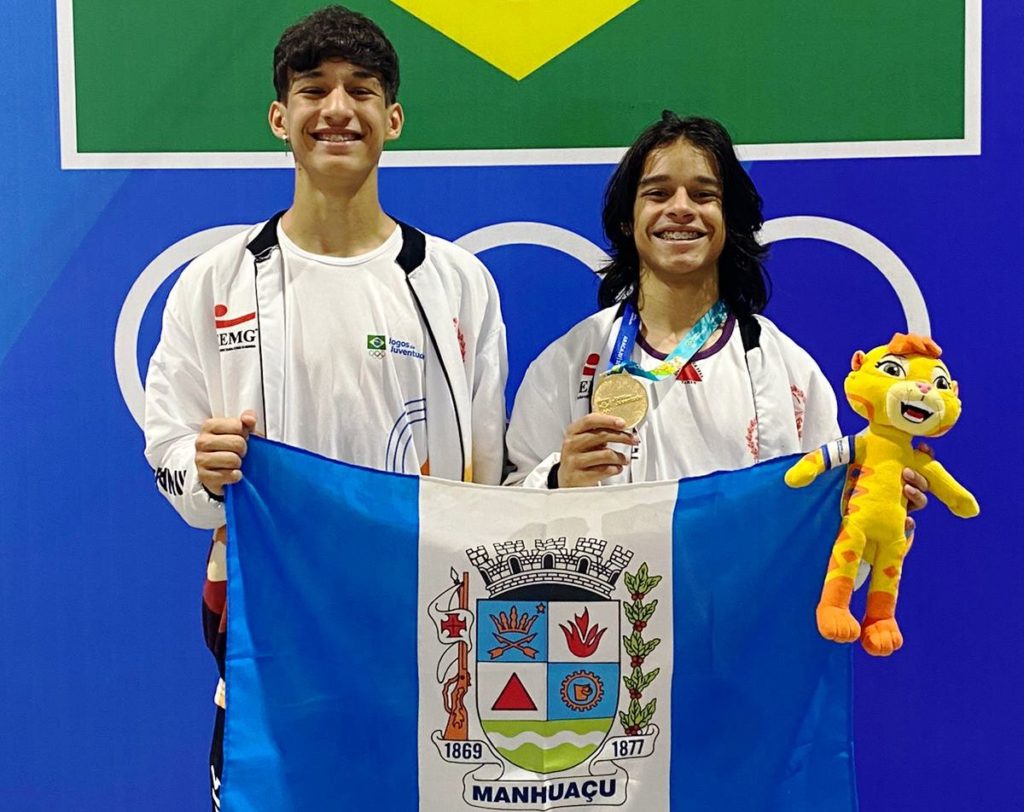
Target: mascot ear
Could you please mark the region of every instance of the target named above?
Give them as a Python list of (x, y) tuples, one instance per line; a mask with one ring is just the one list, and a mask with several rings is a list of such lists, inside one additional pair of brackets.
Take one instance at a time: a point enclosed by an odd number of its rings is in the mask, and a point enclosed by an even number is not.
[(866, 356), (863, 351), (858, 350), (854, 354), (851, 360), (851, 371), (858, 371), (862, 366)]
[(957, 381), (951, 381), (951, 385), (952, 391), (955, 397), (959, 397), (959, 386)]

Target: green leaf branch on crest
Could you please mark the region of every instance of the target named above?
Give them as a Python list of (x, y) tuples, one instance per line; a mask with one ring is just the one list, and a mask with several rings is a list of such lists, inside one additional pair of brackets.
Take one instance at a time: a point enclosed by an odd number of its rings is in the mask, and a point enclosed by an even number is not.
[(651, 576), (646, 561), (640, 567), (635, 574), (624, 573), (624, 581), (630, 593), (631, 602), (625, 603), (623, 607), (626, 618), (631, 625), (631, 633), (622, 637), (625, 651), (630, 657), (631, 673), (622, 679), (630, 698), (627, 710), (619, 712), (619, 720), (626, 735), (641, 735), (653, 719), (656, 709), (656, 698), (642, 704), (644, 693), (660, 673), (659, 667), (645, 673), (643, 669), (644, 660), (660, 645), (660, 637), (649, 640), (644, 639), (644, 632), (657, 607), (657, 599), (646, 602), (647, 595), (661, 582), (662, 576)]

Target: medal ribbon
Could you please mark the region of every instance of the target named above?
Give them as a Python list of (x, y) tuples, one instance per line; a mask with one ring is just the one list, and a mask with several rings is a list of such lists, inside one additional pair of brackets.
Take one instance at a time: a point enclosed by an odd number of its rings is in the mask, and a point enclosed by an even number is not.
[(609, 361), (608, 374), (623, 372), (651, 380), (659, 380), (675, 374), (688, 364), (710, 337), (726, 320), (728, 313), (725, 303), (720, 298), (693, 326), (661, 364), (651, 371), (644, 370), (635, 362), (630, 360), (639, 330), (640, 318), (632, 302), (628, 303), (623, 313), (619, 331)]

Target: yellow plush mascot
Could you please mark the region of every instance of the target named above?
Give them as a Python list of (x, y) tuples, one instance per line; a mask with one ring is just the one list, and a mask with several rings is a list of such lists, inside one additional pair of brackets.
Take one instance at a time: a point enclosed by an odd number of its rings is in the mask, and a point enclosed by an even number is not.
[[(804, 487), (827, 469), (848, 462), (840, 530), (831, 554), (822, 594), (816, 612), (818, 630), (824, 638), (840, 642), (854, 642), (859, 636), (866, 652), (885, 657), (901, 647), (903, 639), (894, 615), (903, 560), (911, 544), (904, 531), (908, 505), (903, 493), (902, 469), (909, 467), (926, 476), (932, 493), (956, 515), (967, 519), (979, 514), (978, 501), (935, 460), (912, 445), (912, 437), (938, 437), (953, 427), (961, 412), (958, 387), (940, 358), (941, 350), (930, 338), (897, 333), (887, 345), (854, 354), (844, 388), (851, 407), (869, 422), (866, 430), (852, 437), (844, 437), (802, 457), (784, 476), (790, 487)], [(862, 559), (873, 565), (862, 628), (849, 610), (855, 575)]]

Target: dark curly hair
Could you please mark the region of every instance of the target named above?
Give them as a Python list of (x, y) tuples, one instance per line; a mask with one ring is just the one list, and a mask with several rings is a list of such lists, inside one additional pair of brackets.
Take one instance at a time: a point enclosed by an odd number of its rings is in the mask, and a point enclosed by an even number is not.
[(399, 86), (399, 63), (397, 54), (384, 33), (374, 22), (365, 16), (339, 5), (332, 5), (312, 13), (283, 32), (274, 51), (274, 83), (277, 100), (283, 102), (287, 96), (293, 74), (312, 70), (328, 59), (343, 59), (369, 71), (378, 77), (384, 90), (385, 103), (390, 105), (396, 100)]
[(603, 227), (610, 246), (611, 261), (604, 269), (598, 295), (600, 307), (607, 307), (636, 294), (639, 284), (639, 258), (633, 234), (633, 210), (638, 186), (647, 157), (654, 149), (683, 139), (704, 152), (715, 166), (722, 186), (723, 213), (726, 231), (725, 244), (718, 262), (720, 295), (733, 314), (741, 317), (761, 312), (767, 304), (770, 294), (769, 282), (763, 266), (766, 249), (757, 242), (756, 235), (763, 223), (762, 201), (752, 181), (736, 157), (732, 140), (723, 126), (712, 119), (697, 117), (681, 118), (671, 111), (665, 110), (659, 120), (643, 131), (619, 163), (606, 188), (603, 211)]

